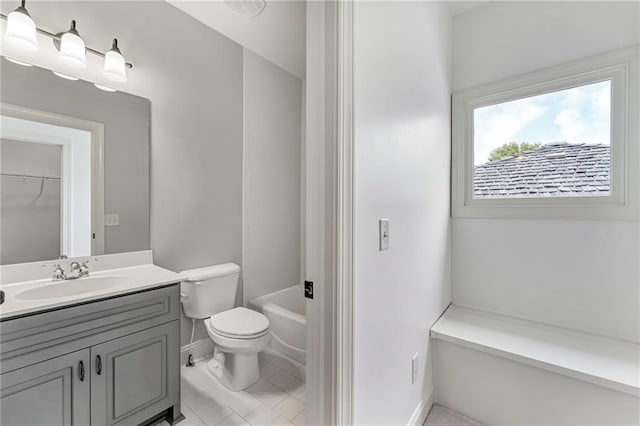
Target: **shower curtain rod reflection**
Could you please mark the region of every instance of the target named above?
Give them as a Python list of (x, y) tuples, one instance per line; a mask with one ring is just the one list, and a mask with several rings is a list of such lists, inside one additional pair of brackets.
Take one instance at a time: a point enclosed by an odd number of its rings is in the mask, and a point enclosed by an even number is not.
[(62, 179), (60, 177), (48, 176), (43, 176), (24, 174), (1, 173), (0, 173), (0, 176), (5, 177), (20, 178), (24, 179), (29, 178), (34, 179), (53, 180), (51, 181), (60, 180)]

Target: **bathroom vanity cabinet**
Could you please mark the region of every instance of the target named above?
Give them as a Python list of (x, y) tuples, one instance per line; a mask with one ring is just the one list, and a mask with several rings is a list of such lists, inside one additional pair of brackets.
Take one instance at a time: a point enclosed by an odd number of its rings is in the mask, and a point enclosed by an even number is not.
[(137, 425), (164, 413), (172, 423), (180, 418), (179, 357), (179, 319), (180, 299), (178, 283), (167, 286), (3, 320), (0, 324), (0, 425)]

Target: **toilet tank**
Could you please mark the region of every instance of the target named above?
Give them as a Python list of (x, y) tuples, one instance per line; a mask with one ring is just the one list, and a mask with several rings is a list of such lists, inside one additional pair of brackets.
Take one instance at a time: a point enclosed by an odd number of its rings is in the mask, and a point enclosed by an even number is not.
[(180, 274), (186, 278), (181, 284), (182, 302), (186, 316), (190, 318), (203, 319), (213, 315), (233, 308), (236, 297), (240, 267), (232, 263), (216, 265), (183, 271)]

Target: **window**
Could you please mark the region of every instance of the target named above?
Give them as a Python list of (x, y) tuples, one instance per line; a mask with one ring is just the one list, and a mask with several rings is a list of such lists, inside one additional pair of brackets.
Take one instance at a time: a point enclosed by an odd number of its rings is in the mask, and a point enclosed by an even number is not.
[(453, 99), (453, 162), (452, 209), (454, 217), (541, 217), (638, 219), (638, 80), (638, 48), (633, 48), (496, 83), (456, 93)]

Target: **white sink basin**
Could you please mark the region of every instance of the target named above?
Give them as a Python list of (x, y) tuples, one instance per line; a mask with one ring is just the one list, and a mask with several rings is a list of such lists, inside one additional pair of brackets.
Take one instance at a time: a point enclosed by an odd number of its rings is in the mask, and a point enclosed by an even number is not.
[(119, 286), (125, 281), (125, 277), (121, 276), (91, 276), (73, 280), (60, 281), (29, 289), (15, 294), (15, 299), (28, 300), (50, 299), (66, 297), (94, 292)]

